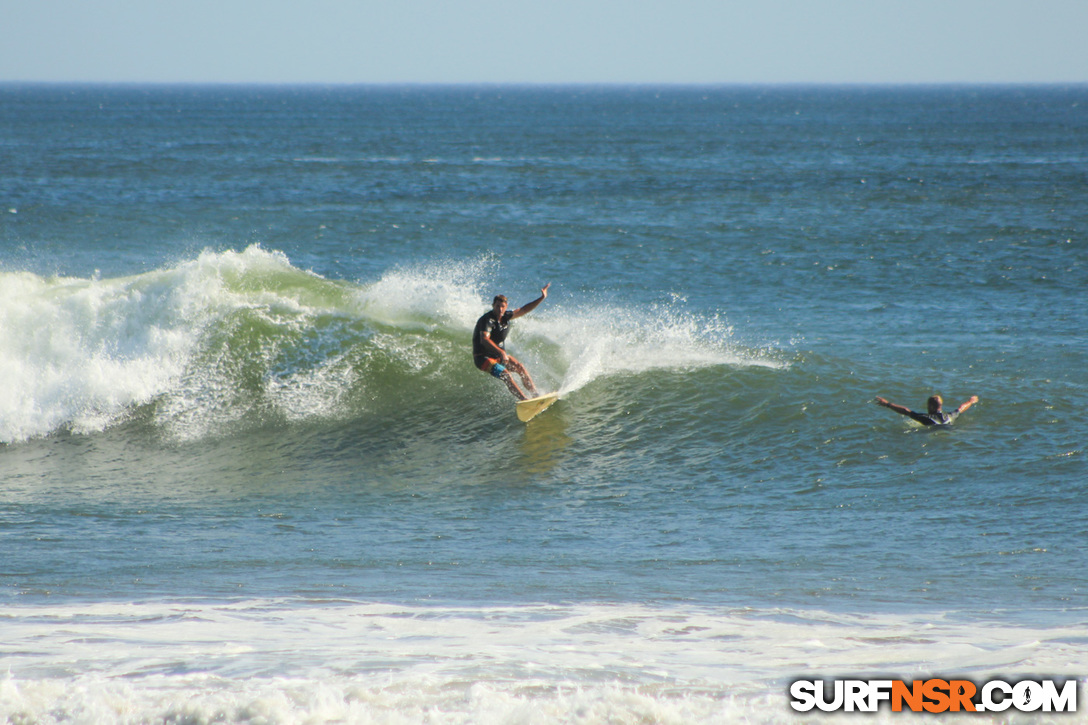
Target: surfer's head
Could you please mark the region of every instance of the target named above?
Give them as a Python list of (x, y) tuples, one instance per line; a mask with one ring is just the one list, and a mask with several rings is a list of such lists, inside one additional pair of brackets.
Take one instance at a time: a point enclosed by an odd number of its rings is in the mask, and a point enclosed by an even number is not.
[(493, 309), (500, 318), (507, 310), (508, 302), (506, 296), (502, 295), (496, 295), (493, 300)]
[(927, 401), (927, 409), (930, 414), (937, 414), (942, 411), (943, 401), (940, 395), (932, 395)]

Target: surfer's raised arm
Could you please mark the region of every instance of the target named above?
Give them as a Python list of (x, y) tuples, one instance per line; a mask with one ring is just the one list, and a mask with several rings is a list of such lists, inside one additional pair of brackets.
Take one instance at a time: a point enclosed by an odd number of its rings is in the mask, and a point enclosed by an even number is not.
[(542, 302), (546, 299), (548, 289), (551, 283), (547, 283), (541, 290), (541, 296), (517, 309), (512, 312), (512, 318), (517, 318), (526, 314), (533, 310)]

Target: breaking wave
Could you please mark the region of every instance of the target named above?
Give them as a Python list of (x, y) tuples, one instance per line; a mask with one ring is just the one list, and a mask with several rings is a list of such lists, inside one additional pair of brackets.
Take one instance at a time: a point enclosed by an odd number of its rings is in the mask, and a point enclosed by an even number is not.
[[(253, 245), (241, 251), (209, 252), (167, 268), (122, 278), (47, 278), (24, 272), (0, 272), (0, 372), (6, 384), (0, 394), (0, 441), (9, 443), (59, 432), (94, 433), (127, 421), (145, 421), (171, 436), (186, 439), (216, 434), (235, 426), (277, 424), (303, 420), (350, 418), (374, 407), (396, 405), (401, 412), (423, 411), (434, 399), (472, 395), (483, 389), (505, 395), (472, 368), (468, 352), (472, 325), (489, 304), (490, 262), (441, 262), (421, 267), (389, 270), (376, 281), (351, 282), (329, 279), (293, 266), (285, 254)], [(511, 347), (529, 365), (540, 385), (569, 395), (603, 377), (636, 375), (658, 369), (718, 366), (783, 366), (773, 355), (733, 344), (731, 327), (717, 317), (691, 315), (677, 305), (622, 306), (612, 303), (553, 301), (519, 322)]]

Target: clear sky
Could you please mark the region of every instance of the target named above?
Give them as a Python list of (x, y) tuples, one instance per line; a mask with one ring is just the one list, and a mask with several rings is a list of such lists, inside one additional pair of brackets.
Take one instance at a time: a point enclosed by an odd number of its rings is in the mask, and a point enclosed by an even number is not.
[(1088, 0), (0, 0), (0, 81), (311, 83), (1088, 83)]

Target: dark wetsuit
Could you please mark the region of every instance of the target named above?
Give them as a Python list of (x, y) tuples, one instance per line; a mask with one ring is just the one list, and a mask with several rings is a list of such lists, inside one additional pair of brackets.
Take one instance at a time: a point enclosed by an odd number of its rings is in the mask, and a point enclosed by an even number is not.
[(960, 414), (957, 412), (943, 412), (935, 414), (925, 413), (919, 413), (912, 410), (907, 413), (911, 418), (925, 426), (940, 425), (951, 425)]
[(500, 320), (495, 317), (492, 309), (479, 318), (476, 324), (473, 336), (473, 358), (475, 366), (482, 369), (489, 359), (495, 359), (493, 349), (482, 341), (482, 334), (487, 333), (491, 341), (500, 348), (504, 349), (504, 343), (509, 331), (513, 315), (513, 311), (508, 310)]

